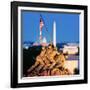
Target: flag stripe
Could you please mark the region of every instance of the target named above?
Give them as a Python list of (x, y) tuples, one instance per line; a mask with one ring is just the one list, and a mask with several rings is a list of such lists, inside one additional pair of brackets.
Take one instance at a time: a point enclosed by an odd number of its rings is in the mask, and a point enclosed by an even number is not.
[(41, 31), (44, 25), (44, 23), (41, 17), (40, 19), (40, 29)]

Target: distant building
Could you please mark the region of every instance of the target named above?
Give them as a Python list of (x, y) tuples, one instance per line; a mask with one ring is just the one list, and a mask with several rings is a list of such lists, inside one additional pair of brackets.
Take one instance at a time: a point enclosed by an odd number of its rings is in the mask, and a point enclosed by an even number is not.
[(41, 45), (44, 46), (48, 46), (48, 44), (46, 39), (45, 36), (42, 40)]
[(39, 43), (37, 42), (34, 43), (33, 46), (40, 46), (38, 45), (44, 46), (48, 46), (48, 44), (46, 38), (44, 37)]
[(79, 52), (78, 47), (78, 45), (74, 45), (70, 44), (72, 45), (64, 45), (63, 52), (65, 54), (77, 54)]

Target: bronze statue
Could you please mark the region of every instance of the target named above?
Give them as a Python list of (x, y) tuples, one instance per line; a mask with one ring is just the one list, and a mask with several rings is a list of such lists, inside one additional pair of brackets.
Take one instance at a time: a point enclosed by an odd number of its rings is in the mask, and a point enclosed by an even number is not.
[(42, 47), (42, 49), (40, 53), (36, 58), (35, 64), (27, 70), (28, 74), (28, 76), (46, 76), (61, 75), (69, 75), (70, 73), (68, 69), (64, 68), (64, 64), (66, 60), (65, 59), (65, 55), (64, 57), (63, 52), (59, 52), (56, 47), (53, 46), (53, 44), (50, 44), (46, 47)]

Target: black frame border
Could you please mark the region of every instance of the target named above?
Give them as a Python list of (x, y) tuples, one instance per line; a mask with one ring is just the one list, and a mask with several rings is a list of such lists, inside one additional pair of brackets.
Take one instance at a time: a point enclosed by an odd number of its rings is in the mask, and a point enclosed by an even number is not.
[[(29, 87), (42, 86), (46, 86), (61, 85), (75, 84), (79, 84), (88, 83), (88, 63), (87, 65), (88, 61), (87, 59), (88, 55), (87, 51), (88, 47), (87, 41), (88, 37), (87, 39), (88, 35), (87, 37), (88, 30), (87, 32), (88, 27), (87, 29), (88, 25), (87, 21), (88, 17), (87, 19), (88, 15), (87, 16), (88, 12), (88, 7), (83, 5), (76, 5), (60, 4), (55, 4), (43, 3), (27, 2), (22, 2), (14, 1), (12, 2), (11, 3), (11, 48), (10, 46), (11, 50), (11, 88), (25, 87)], [(58, 8), (69, 9), (73, 9), (84, 10), (84, 79), (82, 80), (76, 80), (60, 81), (55, 81), (45, 82), (25, 83), (18, 83), (18, 64), (17, 66), (18, 62), (18, 7), (20, 6), (35, 7), (39, 7), (50, 8), (48, 7), (54, 8)]]

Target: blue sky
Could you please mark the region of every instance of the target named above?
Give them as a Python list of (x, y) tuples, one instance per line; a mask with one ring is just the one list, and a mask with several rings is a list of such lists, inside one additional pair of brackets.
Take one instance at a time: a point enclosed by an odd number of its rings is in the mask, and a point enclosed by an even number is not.
[(22, 38), (23, 42), (28, 41), (30, 41), (35, 42), (39, 40), (39, 33), (40, 29), (39, 31), (40, 14), (41, 14), (43, 18), (45, 23), (48, 30), (48, 33), (45, 28), (46, 27), (43, 27), (42, 32), (43, 37), (46, 37), (47, 41), (51, 41), (50, 40), (52, 37), (53, 23), (55, 20), (56, 24), (56, 35), (57, 35), (56, 39), (57, 43), (68, 42), (73, 42), (71, 43), (78, 42), (79, 42), (79, 14), (64, 13), (60, 13), (46, 12), (38, 12), (26, 11), (22, 11), (21, 15), (22, 25), (21, 23), (22, 27)]

